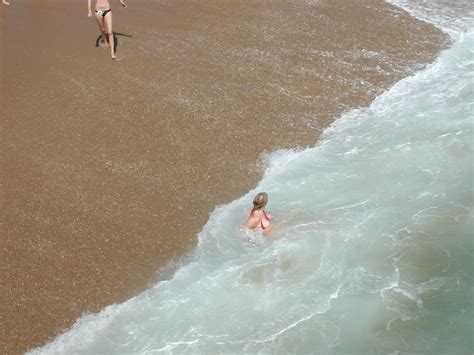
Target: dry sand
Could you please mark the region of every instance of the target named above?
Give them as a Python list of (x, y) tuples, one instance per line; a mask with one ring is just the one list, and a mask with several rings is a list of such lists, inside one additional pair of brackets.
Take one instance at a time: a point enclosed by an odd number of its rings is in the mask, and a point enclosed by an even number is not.
[(98, 31), (94, 20), (86, 17), (86, 1), (44, 0), (13, 0), (9, 7), (0, 7), (1, 24), (0, 219), (0, 272), (1, 290), (0, 313), (0, 353), (17, 354), (43, 344), (72, 325), (83, 312), (95, 312), (107, 305), (127, 299), (154, 282), (159, 268), (191, 250), (196, 243), (196, 236), (217, 204), (227, 203), (250, 190), (262, 176), (257, 164), (261, 154), (282, 148), (305, 147), (315, 143), (321, 131), (344, 111), (368, 105), (377, 95), (433, 59), (448, 39), (438, 30), (379, 0), (297, 1), (130, 1), (128, 10), (113, 2), (114, 29), (118, 39), (118, 60), (113, 63), (106, 48), (95, 48)]

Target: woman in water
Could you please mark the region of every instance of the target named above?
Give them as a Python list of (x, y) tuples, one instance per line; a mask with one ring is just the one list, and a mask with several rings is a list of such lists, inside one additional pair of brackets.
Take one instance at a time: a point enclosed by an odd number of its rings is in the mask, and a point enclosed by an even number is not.
[[(102, 41), (107, 42), (106, 34), (108, 34), (108, 42), (111, 49), (111, 55), (112, 59), (116, 58), (115, 54), (114, 37), (112, 27), (112, 14), (110, 5), (108, 0), (96, 0), (95, 7), (95, 16), (101, 33)], [(88, 16), (92, 18), (91, 4), (92, 0), (88, 0)], [(128, 7), (123, 0), (120, 0), (120, 2), (123, 7)]]
[(271, 217), (264, 209), (267, 204), (268, 200), (268, 195), (264, 192), (259, 192), (255, 197), (253, 201), (253, 207), (250, 213), (250, 216), (244, 226), (248, 229), (257, 229), (262, 231), (262, 233), (267, 234), (271, 231)]

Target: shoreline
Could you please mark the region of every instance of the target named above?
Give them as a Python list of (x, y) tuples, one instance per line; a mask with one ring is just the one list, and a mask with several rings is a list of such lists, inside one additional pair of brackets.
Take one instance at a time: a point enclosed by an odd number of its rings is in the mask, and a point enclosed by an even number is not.
[[(194, 248), (196, 237), (216, 205), (227, 202), (247, 192), (261, 178), (256, 163), (264, 151), (314, 145), (321, 131), (343, 112), (353, 108), (367, 106), (379, 94), (435, 58), (447, 39), (440, 31), (383, 2), (374, 0), (356, 4), (333, 3), (318, 7), (302, 17), (299, 7), (282, 4), (231, 4), (222, 9), (218, 3), (194, 4), (145, 4), (144, 0), (114, 13), (114, 30), (133, 37), (119, 36), (118, 63), (111, 63), (106, 50), (92, 47), (96, 36), (95, 24), (88, 22), (83, 6), (51, 1), (40, 7), (31, 1), (2, 9), (3, 47), (2, 103), (5, 119), (2, 126), (2, 193), (6, 213), (2, 214), (2, 283), (10, 285), (1, 305), (1, 314), (9, 314), (0, 323), (3, 353), (19, 353), (45, 343), (70, 327), (83, 312), (96, 312), (109, 304), (124, 301), (146, 288), (161, 267)], [(39, 24), (26, 21), (16, 32), (9, 29), (24, 17), (44, 21), (41, 34), (37, 30)], [(64, 22), (71, 26), (64, 31), (71, 44), (54, 35)], [(284, 26), (298, 20), (300, 32)], [(20, 45), (28, 39), (27, 32), (34, 33), (27, 47)], [(334, 34), (322, 31), (335, 22)], [(56, 17), (65, 11), (71, 18)], [(318, 57), (316, 51), (333, 55)], [(156, 25), (156, 13), (163, 22)]]

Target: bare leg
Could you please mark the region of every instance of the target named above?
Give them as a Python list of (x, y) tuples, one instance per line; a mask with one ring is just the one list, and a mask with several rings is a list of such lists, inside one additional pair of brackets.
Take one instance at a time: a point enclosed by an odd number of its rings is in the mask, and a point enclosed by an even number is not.
[(114, 48), (114, 37), (112, 27), (112, 12), (109, 12), (105, 15), (104, 20), (106, 29), (108, 34), (109, 40), (109, 45), (111, 49), (111, 58), (114, 59), (116, 58)]
[(102, 39), (104, 43), (107, 43), (107, 40), (105, 30), (104, 20), (103, 16), (102, 16), (97, 13), (95, 13), (95, 17), (97, 21), (101, 35)]

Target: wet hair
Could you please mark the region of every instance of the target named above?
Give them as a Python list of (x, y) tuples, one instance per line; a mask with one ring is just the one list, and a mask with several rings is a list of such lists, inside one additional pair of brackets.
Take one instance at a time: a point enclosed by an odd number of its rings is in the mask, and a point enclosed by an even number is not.
[(266, 205), (268, 201), (268, 197), (267, 193), (263, 192), (259, 192), (254, 198), (253, 203), (253, 207), (251, 213), (257, 210), (263, 209)]

